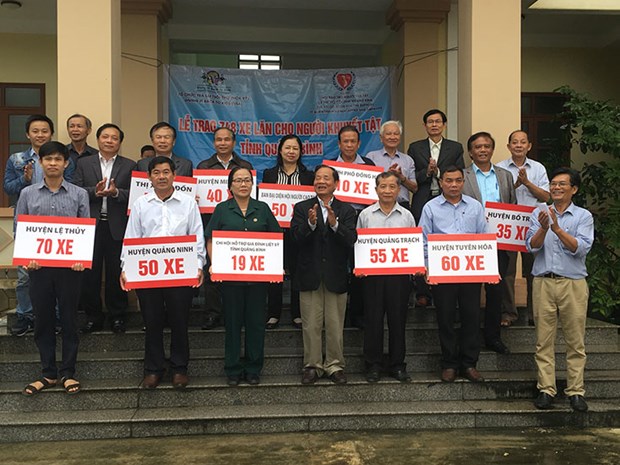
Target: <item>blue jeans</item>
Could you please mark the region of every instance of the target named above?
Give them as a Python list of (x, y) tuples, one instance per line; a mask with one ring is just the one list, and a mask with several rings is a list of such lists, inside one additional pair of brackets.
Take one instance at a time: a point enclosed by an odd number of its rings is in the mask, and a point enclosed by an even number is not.
[(26, 268), (18, 265), (17, 272), (16, 297), (17, 301), (16, 312), (19, 319), (26, 318), (30, 320), (34, 320), (33, 310), (29, 292), (30, 284), (30, 280), (28, 272)]

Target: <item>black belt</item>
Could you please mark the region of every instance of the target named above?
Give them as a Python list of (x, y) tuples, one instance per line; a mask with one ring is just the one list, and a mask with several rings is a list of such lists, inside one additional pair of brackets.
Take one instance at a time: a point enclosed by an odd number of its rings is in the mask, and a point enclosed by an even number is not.
[(99, 216), (100, 221), (108, 221), (108, 218), (107, 213), (101, 212), (100, 213), (100, 218)]
[(569, 279), (564, 276), (559, 275), (554, 273), (548, 273), (541, 276), (541, 277), (545, 278), (560, 279)]

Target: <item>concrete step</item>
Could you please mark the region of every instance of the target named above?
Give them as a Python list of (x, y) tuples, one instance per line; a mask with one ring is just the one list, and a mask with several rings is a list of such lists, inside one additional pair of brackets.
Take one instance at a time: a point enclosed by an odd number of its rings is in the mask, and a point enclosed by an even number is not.
[[(138, 351), (144, 349), (144, 333), (140, 330), (130, 330), (123, 334), (114, 334), (107, 330), (80, 336), (80, 352)], [(438, 349), (439, 345), (436, 325), (429, 323), (407, 324), (406, 339), (407, 347), (411, 350), (422, 350), (426, 348)], [(586, 347), (619, 343), (618, 326), (607, 323), (589, 319), (586, 328)], [(265, 348), (303, 348), (302, 331), (291, 327), (281, 327), (266, 331)], [(191, 349), (223, 349), (225, 336), (222, 328), (206, 331), (193, 327), (189, 332)], [(523, 346), (535, 347), (536, 341), (535, 328), (528, 326), (514, 326), (502, 329), (502, 339), (508, 347)], [(14, 354), (37, 353), (32, 334), (20, 337), (0, 336), (0, 354)], [(363, 331), (356, 328), (350, 328), (344, 330), (344, 345), (351, 347), (363, 347)], [(562, 332), (558, 331), (556, 343), (560, 345), (565, 344)], [(386, 328), (384, 339), (387, 351), (388, 335)], [(167, 347), (169, 344), (169, 334), (165, 335)], [(60, 336), (57, 344), (60, 348)]]
[[(143, 371), (143, 351), (126, 351), (124, 352), (80, 353), (77, 367), (77, 375), (81, 380), (98, 379), (141, 379)], [(515, 347), (510, 355), (501, 355), (485, 350), (480, 355), (478, 367), (483, 373), (496, 371), (527, 370), (536, 370), (532, 349)], [(40, 375), (40, 362), (37, 354), (0, 354), (0, 379), (4, 381), (21, 381), (35, 379)], [(301, 373), (303, 365), (302, 349), (276, 348), (268, 348), (266, 352), (263, 375), (297, 375)], [(193, 377), (223, 376), (223, 350), (192, 350), (188, 373)], [(619, 344), (593, 346), (588, 348), (588, 370), (620, 370)], [(410, 373), (436, 371), (440, 365), (439, 350), (430, 349), (421, 352), (409, 351), (406, 360)], [(345, 348), (346, 369), (347, 373), (362, 373), (365, 367), (360, 348)], [(559, 370), (565, 369), (565, 356), (558, 347), (556, 357), (556, 365)]]
[(130, 408), (88, 411), (10, 412), (0, 414), (0, 442), (139, 437), (151, 437), (177, 435), (234, 434), (349, 430), (369, 430), (481, 428), (574, 426), (579, 427), (620, 427), (620, 404), (604, 400), (593, 400), (587, 413), (573, 413), (567, 403), (559, 399), (553, 410), (537, 411), (530, 400), (499, 401), (493, 400), (471, 401), (365, 402), (350, 401), (345, 403), (214, 406), (159, 408)]
[[(32, 398), (23, 396), (21, 391), (26, 383), (0, 383), (0, 412), (31, 412), (38, 411), (101, 410), (125, 408), (154, 408), (253, 405), (308, 404), (359, 402), (377, 403), (389, 402), (450, 401), (532, 399), (537, 395), (535, 373), (526, 371), (486, 373), (485, 383), (471, 383), (461, 378), (453, 383), (442, 383), (438, 378), (438, 373), (413, 373), (412, 383), (400, 383), (386, 376), (376, 384), (368, 384), (362, 374), (350, 374), (347, 386), (336, 385), (327, 379), (322, 379), (312, 386), (301, 385), (299, 375), (274, 376), (263, 376), (259, 386), (243, 384), (230, 388), (223, 377), (192, 378), (189, 388), (181, 391), (173, 389), (167, 377), (156, 390), (146, 390), (138, 388), (139, 380), (89, 380), (82, 383), (82, 390), (78, 396), (69, 396), (59, 387), (48, 390)], [(620, 371), (588, 370), (586, 379), (587, 395), (588, 400), (617, 399), (620, 391)], [(558, 393), (565, 388), (565, 373), (558, 372)]]

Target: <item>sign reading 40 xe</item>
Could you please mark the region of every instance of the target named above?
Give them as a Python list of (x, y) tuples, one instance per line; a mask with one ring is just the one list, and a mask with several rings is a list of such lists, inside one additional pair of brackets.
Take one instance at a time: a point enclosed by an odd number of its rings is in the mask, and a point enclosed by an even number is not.
[(499, 281), (499, 275), (497, 257), (497, 246), (495, 234), (431, 234), (427, 235), (428, 257), (428, 282), (432, 284), (447, 283), (495, 283)]
[(86, 268), (92, 268), (92, 262), (96, 220), (91, 218), (56, 217), (27, 215), (18, 215), (17, 220), (13, 259), (13, 265), (27, 266), (33, 260), (43, 267), (69, 268), (76, 263), (80, 263)]
[(123, 247), (124, 269), (126, 280), (126, 288), (131, 289), (138, 289), (160, 287), (170, 287), (193, 286), (198, 283), (198, 275), (199, 265), (196, 239), (195, 235), (182, 236), (157, 237), (145, 238), (127, 238), (123, 240)]

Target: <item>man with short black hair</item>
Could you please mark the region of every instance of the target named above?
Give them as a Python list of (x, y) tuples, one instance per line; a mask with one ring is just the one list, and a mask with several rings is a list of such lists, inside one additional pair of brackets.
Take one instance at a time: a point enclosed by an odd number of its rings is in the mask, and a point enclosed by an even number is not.
[(151, 145), (145, 145), (141, 147), (140, 152), (141, 156), (140, 157), (141, 159), (146, 158), (151, 158), (155, 156), (156, 155), (155, 150), (155, 148)]
[[(193, 164), (189, 159), (181, 157), (173, 153), (173, 149), (176, 139), (176, 129), (168, 123), (163, 121), (155, 124), (150, 130), (149, 134), (154, 147), (156, 156), (164, 156), (169, 158), (174, 162), (176, 175), (189, 177), (193, 176)], [(148, 172), (148, 168), (151, 158), (143, 158), (137, 162), (137, 171)]]
[[(27, 396), (32, 396), (47, 388), (56, 386), (60, 375), (63, 388), (69, 394), (74, 394), (80, 391), (80, 383), (74, 379), (78, 348), (77, 312), (84, 265), (76, 263), (69, 268), (55, 268), (42, 266), (33, 259), (28, 266), (30, 281), (30, 296), (35, 315), (34, 338), (40, 353), (42, 368), (42, 377), (24, 388), (22, 393)], [(69, 163), (69, 154), (65, 145), (51, 140), (40, 147), (38, 158), (43, 174), (43, 180), (22, 189), (16, 208), (16, 216), (24, 215), (89, 218), (88, 196), (85, 190), (66, 181), (63, 177), (63, 173)], [(56, 360), (56, 340), (55, 327), (57, 302), (59, 307), (62, 329), (62, 365), (57, 369)]]
[(97, 149), (87, 144), (87, 139), (92, 130), (92, 123), (90, 119), (82, 114), (77, 113), (70, 116), (67, 120), (67, 131), (71, 140), (71, 141), (67, 146), (72, 162), (77, 166), (77, 162), (80, 158), (98, 154), (97, 153)]
[(530, 218), (530, 227), (526, 235), (526, 244), (529, 251), (534, 254), (533, 306), (537, 340), (535, 357), (538, 371), (537, 387), (539, 394), (533, 404), (540, 409), (550, 409), (557, 391), (555, 372), (555, 340), (559, 320), (566, 345), (566, 394), (574, 411), (584, 412), (589, 409), (584, 397), (584, 373), (586, 360), (585, 343), (585, 329), (589, 292), (587, 282), (586, 257), (591, 249), (594, 238), (594, 226), (592, 213), (575, 205), (572, 201), (580, 186), (581, 179), (577, 171), (562, 166), (551, 173), (550, 194), (554, 205), (536, 208)]
[(119, 277), (121, 270), (120, 258), (127, 221), (127, 209), (132, 172), (137, 167), (135, 162), (118, 154), (125, 134), (116, 124), (109, 123), (101, 126), (96, 133), (99, 151), (96, 157), (82, 157), (78, 161), (73, 183), (86, 189), (89, 196), (91, 217), (97, 219), (92, 268), (85, 273), (81, 303), (87, 315), (88, 321), (81, 331), (87, 333), (102, 330), (105, 317), (102, 310), (101, 292), (102, 276), (105, 267), (105, 305), (109, 315), (111, 330), (116, 333), (125, 332), (125, 314), (128, 304), (127, 294), (120, 288)]

